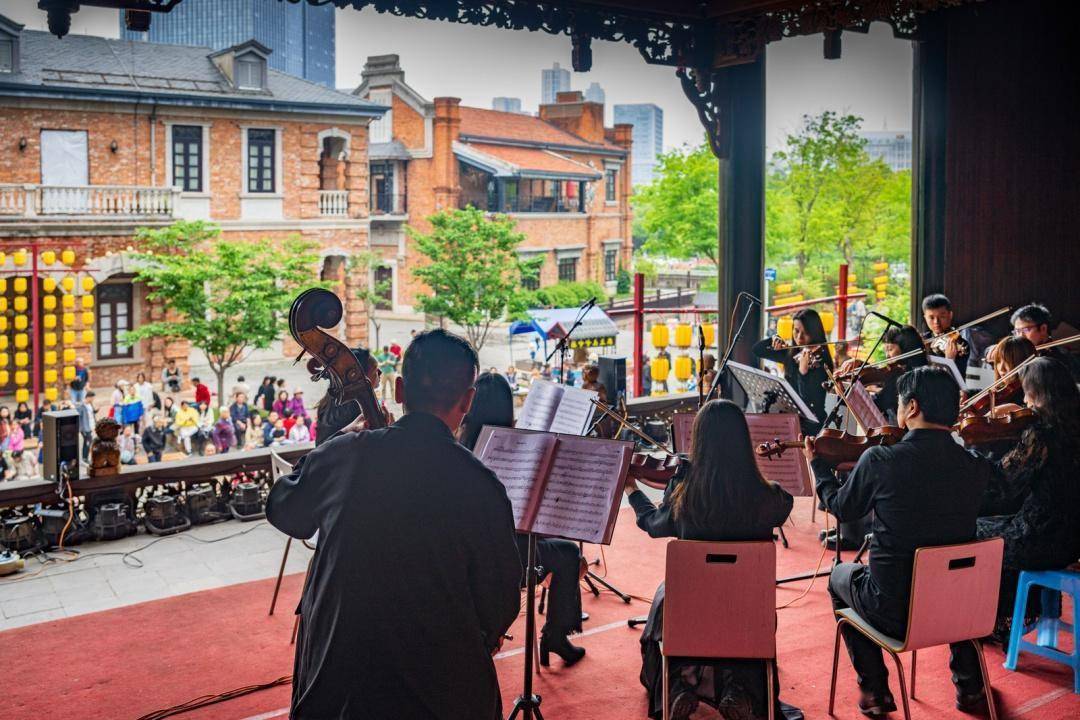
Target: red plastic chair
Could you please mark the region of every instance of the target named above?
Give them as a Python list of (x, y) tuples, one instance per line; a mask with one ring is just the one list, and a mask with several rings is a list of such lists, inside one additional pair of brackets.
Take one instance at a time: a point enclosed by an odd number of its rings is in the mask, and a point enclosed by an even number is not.
[(906, 637), (902, 640), (889, 637), (878, 631), (851, 608), (835, 611), (838, 617), (829, 700), (829, 715), (833, 713), (842, 627), (847, 624), (864, 635), (892, 656), (896, 664), (905, 719), (911, 718), (900, 653), (911, 651), (911, 697), (915, 698), (917, 650), (947, 644), (969, 641), (975, 646), (979, 659), (991, 720), (998, 720), (980, 639), (990, 634), (994, 628), (999, 591), (1004, 540), (1000, 537), (987, 540), (956, 545), (920, 548), (915, 553)]
[(708, 542), (675, 540), (667, 544), (662, 652), (662, 696), (664, 720), (670, 717), (669, 657), (761, 659), (766, 661), (767, 706), (769, 720), (774, 720), (773, 666), (776, 656), (775, 631), (776, 568), (775, 545), (772, 541), (742, 542)]

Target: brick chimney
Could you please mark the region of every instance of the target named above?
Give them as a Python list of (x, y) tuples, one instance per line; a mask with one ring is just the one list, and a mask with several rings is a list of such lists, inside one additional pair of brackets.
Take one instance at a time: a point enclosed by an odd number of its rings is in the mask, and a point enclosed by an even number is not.
[(555, 104), (541, 105), (539, 109), (540, 118), (589, 142), (596, 143), (603, 143), (605, 136), (603, 104), (585, 101), (580, 91), (558, 92)]
[(460, 137), (460, 98), (448, 97), (436, 97), (434, 101), (433, 133), (434, 137), (433, 159), (435, 204), (437, 211), (457, 206), (457, 197), (460, 192), (457, 165), (453, 151), (453, 145)]

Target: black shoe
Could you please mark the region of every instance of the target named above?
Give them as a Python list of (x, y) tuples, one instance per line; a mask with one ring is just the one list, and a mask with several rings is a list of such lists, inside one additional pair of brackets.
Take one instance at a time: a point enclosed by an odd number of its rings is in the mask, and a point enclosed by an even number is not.
[(862, 714), (870, 718), (882, 717), (897, 710), (895, 702), (890, 692), (879, 693), (881, 692), (865, 691), (861, 695), (859, 702), (859, 709)]
[(984, 714), (988, 713), (988, 709), (985, 695), (982, 691), (975, 693), (957, 693), (955, 707), (960, 711), (969, 714)]
[(696, 694), (692, 691), (682, 691), (676, 695), (672, 701), (670, 712), (670, 716), (671, 720), (688, 720), (697, 708), (699, 702)]
[(720, 713), (725, 720), (755, 720), (755, 717), (749, 696), (741, 688), (734, 691), (728, 690), (724, 695), (717, 706)]
[[(834, 530), (825, 535), (823, 530), (819, 535), (824, 546), (831, 551), (835, 551), (836, 534)], [(840, 549), (843, 551), (855, 551), (860, 549), (860, 545), (854, 543), (841, 535), (841, 542)]]
[(585, 656), (586, 652), (584, 648), (576, 646), (570, 643), (566, 636), (550, 636), (542, 635), (540, 640), (539, 659), (540, 665), (546, 667), (550, 665), (550, 653), (554, 652), (564, 661), (564, 665), (568, 667), (578, 662)]

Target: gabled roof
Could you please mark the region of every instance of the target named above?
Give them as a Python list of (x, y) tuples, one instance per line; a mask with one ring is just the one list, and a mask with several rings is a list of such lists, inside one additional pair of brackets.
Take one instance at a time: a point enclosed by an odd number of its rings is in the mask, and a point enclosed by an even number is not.
[[(380, 117), (386, 108), (345, 93), (268, 68), (266, 92), (252, 92), (235, 89), (222, 75), (213, 62), (210, 48), (109, 39), (92, 36), (70, 35), (61, 40), (45, 32), (24, 30), (20, 35), (20, 58), (18, 72), (0, 77), (0, 96), (46, 97), (109, 102), (155, 102), (159, 104), (346, 115), (357, 117)], [(249, 41), (239, 47), (270, 51)]]
[(211, 58), (227, 54), (240, 54), (247, 50), (253, 50), (265, 56), (269, 56), (273, 51), (255, 39), (250, 39), (243, 42), (212, 53), (208, 56)]
[(510, 142), (552, 146), (556, 148), (564, 148), (569, 151), (612, 153), (625, 154), (625, 150), (611, 143), (590, 143), (577, 136), (539, 118), (529, 115), (461, 106), (460, 111), (460, 134), (463, 140), (469, 142), (479, 142), (485, 140), (497, 140)]
[(548, 179), (597, 180), (603, 177), (602, 173), (589, 166), (552, 151), (536, 148), (459, 142), (454, 144), (454, 152), (461, 159), (491, 173), (495, 176)]

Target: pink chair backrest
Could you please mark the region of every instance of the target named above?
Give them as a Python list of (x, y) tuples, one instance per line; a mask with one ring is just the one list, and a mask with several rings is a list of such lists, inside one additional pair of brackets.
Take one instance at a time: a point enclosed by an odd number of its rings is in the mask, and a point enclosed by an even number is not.
[(1000, 537), (987, 540), (956, 545), (920, 548), (915, 553), (910, 611), (906, 645), (907, 649), (916, 649), (983, 637), (990, 634), (994, 628), (999, 592), (1004, 540)]
[(705, 542), (676, 540), (667, 544), (663, 634), (663, 650), (666, 655), (684, 657), (745, 658), (775, 658), (776, 547), (772, 541), (742, 542)]

